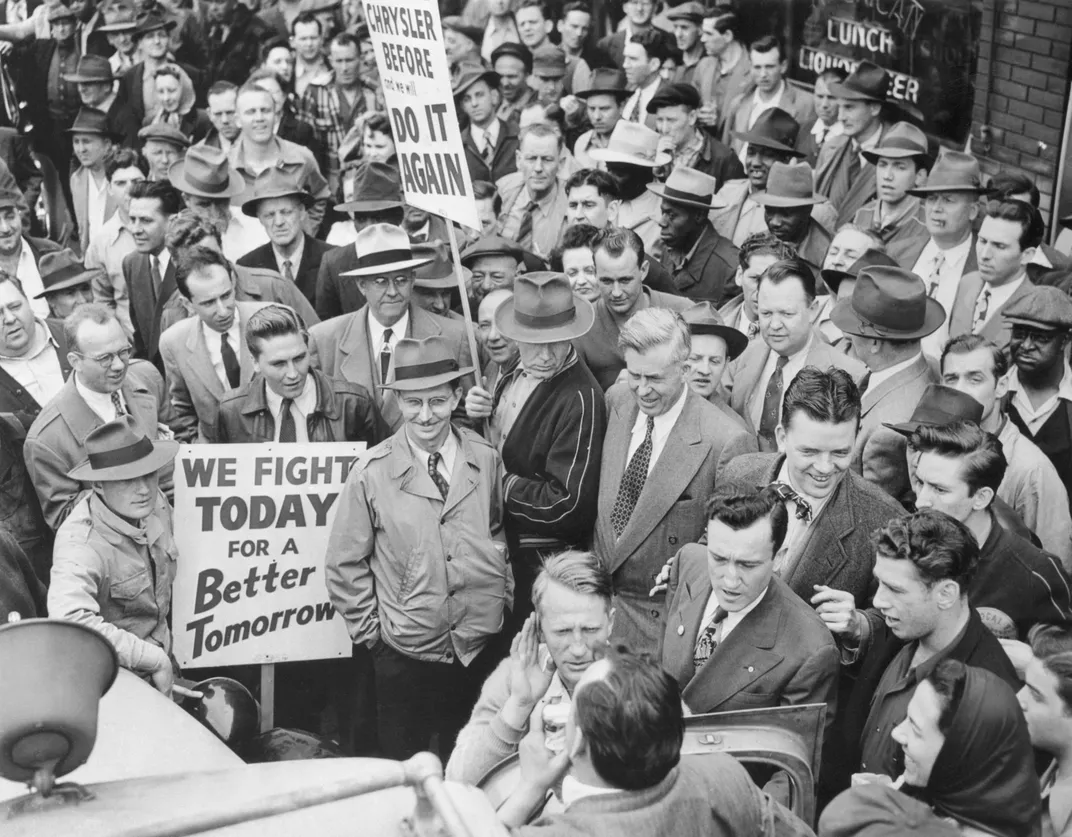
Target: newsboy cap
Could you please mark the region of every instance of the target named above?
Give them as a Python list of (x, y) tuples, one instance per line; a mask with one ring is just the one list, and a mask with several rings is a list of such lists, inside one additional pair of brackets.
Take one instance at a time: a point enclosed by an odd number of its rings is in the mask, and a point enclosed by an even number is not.
[(648, 113), (656, 113), (659, 108), (673, 106), (683, 106), (692, 110), (698, 109), (701, 105), (701, 99), (699, 91), (692, 84), (684, 83), (674, 83), (662, 87), (652, 98), (648, 104), (646, 109)]
[(1005, 319), (1011, 323), (1027, 325), (1040, 329), (1055, 331), (1072, 331), (1072, 297), (1060, 289), (1050, 286), (1036, 286), (1018, 299), (1009, 304), (1003, 313)]

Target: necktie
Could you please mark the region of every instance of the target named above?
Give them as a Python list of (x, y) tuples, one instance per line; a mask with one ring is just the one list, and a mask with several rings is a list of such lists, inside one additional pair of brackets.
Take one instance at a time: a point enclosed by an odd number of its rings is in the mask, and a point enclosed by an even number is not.
[(869, 386), (870, 381), (871, 377), (871, 373), (867, 372), (861, 379), (858, 386), (858, 394), (862, 397), (866, 391)]
[(753, 340), (757, 336), (759, 332), (759, 326), (758, 321), (752, 321), (748, 323), (747, 330), (747, 336), (749, 340)]
[(116, 412), (116, 418), (122, 418), (126, 413), (119, 391), (113, 391), (111, 394), (111, 400)]
[(989, 289), (984, 289), (977, 300), (973, 318), (972, 330), (972, 334), (977, 334), (985, 324), (988, 312), (991, 293)]
[(816, 143), (817, 147), (821, 147), (825, 141), (828, 133), (829, 129), (825, 124), (820, 122), (821, 127), (819, 135), (816, 139)]
[(694, 668), (697, 672), (707, 663), (719, 642), (719, 635), (722, 624), (728, 614), (723, 608), (717, 606), (712, 618), (698, 637), (694, 651)]
[(623, 475), (614, 507), (612, 511), (611, 521), (617, 537), (621, 536), (629, 520), (641, 493), (646, 479), (653, 446), (652, 437), (654, 422), (654, 416), (647, 416), (646, 436), (631, 458)]
[(440, 452), (430, 454), (428, 462), (428, 467), (429, 475), (439, 491), (443, 499), (446, 500), (449, 490), (449, 483), (438, 470), (438, 465), (442, 457)]
[(785, 483), (776, 482), (771, 484), (770, 486), (784, 502), (792, 501), (796, 507), (795, 516), (806, 524), (809, 523), (812, 517), (812, 510), (810, 504), (799, 495), (792, 487)]
[(783, 391), (783, 370), (788, 360), (784, 355), (778, 355), (775, 369), (771, 376), (765, 391), (758, 436), (761, 449), (768, 451), (776, 449), (775, 435), (774, 431), (778, 424)]
[(297, 441), (295, 419), (292, 411), (293, 399), (285, 398), (282, 401), (280, 413), (280, 422), (279, 443), (292, 443)]
[(241, 373), (239, 361), (234, 350), (229, 341), (229, 336), (226, 332), (221, 334), (221, 356), (226, 376), (231, 389), (235, 389), (240, 385), (241, 379)]
[(284, 279), (290, 282), (294, 282), (294, 277), (291, 260), (288, 259), (283, 262), (283, 273)]
[(530, 202), (525, 208), (521, 218), (518, 230), (517, 243), (525, 248), (532, 249), (532, 245), (531, 238), (533, 230), (533, 213), (539, 205), (535, 202)]
[(162, 278), (159, 266), (159, 257), (156, 255), (150, 255), (150, 262), (151, 276), (154, 295), (158, 293), (162, 285)]
[(931, 273), (929, 280), (929, 285), (928, 296), (934, 297), (940, 282), (940, 274), (944, 265), (945, 255), (940, 250), (934, 260)]
[(636, 95), (636, 99), (626, 120), (635, 123), (639, 121), (640, 109), (640, 93), (638, 89)]
[(390, 342), (393, 336), (393, 331), (390, 327), (384, 330), (383, 339), (380, 355), (380, 361), (381, 383), (386, 383), (392, 355), (392, 349)]
[(488, 165), (490, 167), (493, 161), (494, 155), (494, 148), (489, 134), (485, 132), (484, 139), (484, 146), (482, 152), (483, 159)]

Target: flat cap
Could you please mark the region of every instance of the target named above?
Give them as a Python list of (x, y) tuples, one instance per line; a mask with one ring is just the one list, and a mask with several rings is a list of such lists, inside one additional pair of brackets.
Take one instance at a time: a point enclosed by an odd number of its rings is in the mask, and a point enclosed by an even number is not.
[(559, 46), (547, 45), (537, 50), (533, 57), (533, 74), (542, 77), (562, 77), (566, 75), (567, 65), (565, 52)]
[(474, 242), (460, 254), (460, 260), (464, 266), (469, 267), (474, 260), (482, 256), (503, 255), (512, 257), (521, 263), (523, 255), (523, 251), (517, 243), (498, 235), (489, 235), (481, 238)]
[(1012, 301), (1003, 312), (1005, 319), (1011, 323), (1028, 325), (1036, 328), (1055, 331), (1072, 331), (1072, 297), (1060, 289), (1050, 286), (1035, 286), (1018, 299)]
[(689, 83), (680, 82), (667, 85), (659, 89), (649, 102), (646, 109), (648, 113), (656, 113), (659, 108), (671, 106), (678, 106), (682, 105), (690, 109), (698, 109), (701, 105), (701, 98), (698, 89)]
[(690, 0), (668, 10), (665, 15), (667, 19), (671, 21), (680, 20), (687, 20), (698, 24), (703, 22), (705, 14), (705, 9), (703, 4), (694, 0)]
[(511, 42), (505, 42), (494, 49), (491, 54), (491, 64), (493, 68), (499, 58), (507, 56), (513, 57), (523, 62), (526, 72), (532, 73), (534, 59), (531, 51), (523, 44)]
[(187, 149), (190, 145), (190, 139), (176, 128), (165, 123), (153, 123), (140, 129), (138, 133), (139, 138), (145, 140), (155, 140), (167, 142), (181, 149)]

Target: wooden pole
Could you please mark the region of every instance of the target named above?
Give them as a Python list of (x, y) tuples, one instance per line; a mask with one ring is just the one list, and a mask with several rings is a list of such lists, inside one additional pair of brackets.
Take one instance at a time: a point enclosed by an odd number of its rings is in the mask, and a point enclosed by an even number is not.
[(261, 664), (260, 671), (260, 704), (261, 708), (260, 721), (260, 732), (266, 732), (274, 728), (274, 709), (275, 663)]
[(475, 378), (478, 383), (481, 379), (480, 358), (475, 333), (473, 314), (470, 308), (468, 293), (465, 284), (456, 232), (453, 222), (449, 218), (444, 218), (448, 229), (456, 281), (459, 287), (466, 331), (470, 348), (472, 361), (475, 371)]

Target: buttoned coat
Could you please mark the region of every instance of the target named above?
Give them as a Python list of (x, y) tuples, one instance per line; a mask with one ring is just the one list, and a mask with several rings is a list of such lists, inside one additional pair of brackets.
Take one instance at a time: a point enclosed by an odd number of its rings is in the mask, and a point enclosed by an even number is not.
[[(949, 334), (951, 338), (972, 333), (972, 326), (977, 300), (985, 285), (980, 274), (977, 270), (962, 276), (949, 318)], [(1021, 299), (1033, 290), (1034, 286), (1026, 276), (1019, 288), (997, 310), (993, 311), (987, 322), (979, 332), (979, 336), (986, 338), (1002, 349), (1006, 349), (1011, 339), (1012, 325), (1004, 318), (1003, 313), (1011, 305)]]
[[(169, 327), (160, 338), (160, 352), (164, 365), (171, 409), (170, 427), (179, 441), (186, 442), (201, 441), (216, 442), (215, 432), (220, 400), (229, 389), (223, 385), (212, 363), (201, 321), (198, 317), (189, 317)], [(268, 303), (239, 302), (236, 311), (240, 334), (239, 346), (232, 346), (238, 356), (240, 367), (240, 384), (248, 383), (253, 375), (253, 360), (246, 345), (245, 334), (249, 317)]]
[[(318, 354), (321, 369), (327, 376), (340, 378), (360, 384), (373, 395), (384, 420), (394, 433), (403, 423), (397, 395), (393, 391), (380, 389), (379, 358), (372, 358), (372, 346), (368, 323), (369, 309), (365, 306), (355, 312), (323, 322), (310, 329), (310, 336)], [(462, 369), (473, 365), (463, 325), (456, 321), (436, 316), (411, 303), (406, 334), (395, 336), (422, 339), (433, 336), (443, 337), (451, 343), (454, 357)], [(462, 379), (463, 388), (467, 390), (474, 380), (471, 374)]]
[(499, 134), (494, 148), (490, 165), (477, 147), (473, 138), (471, 128), (467, 126), (462, 132), (462, 141), (466, 162), (469, 168), (472, 180), (479, 180), (494, 183), (507, 174), (517, 171), (516, 156), (520, 143), (517, 124), (499, 119)]
[(775, 576), (761, 600), (714, 650), (707, 663), (696, 671), (694, 653), (705, 610), (712, 592), (706, 546), (689, 543), (676, 556), (668, 590), (668, 617), (661, 653), (662, 668), (678, 681), (684, 702), (695, 714), (817, 703), (827, 703), (826, 725), (828, 729), (834, 718), (839, 667), (838, 653), (832, 634), (812, 608)]
[[(301, 262), (297, 266), (293, 266), (294, 283), (310, 303), (315, 307), (317, 298), (317, 279), (321, 264), (328, 253), (336, 248), (305, 233)], [(257, 268), (278, 272), (279, 266), (270, 242), (252, 250), (238, 259), (236, 264), (244, 267)]]
[(603, 447), (594, 547), (596, 554), (613, 575), (615, 601), (614, 638), (629, 643), (634, 650), (658, 651), (666, 621), (666, 594), (648, 598), (653, 580), (668, 558), (684, 545), (698, 540), (706, 528), (705, 502), (720, 483), (722, 474), (732, 458), (756, 450), (755, 437), (739, 424), (730, 423), (719, 409), (689, 390), (682, 410), (645, 482), (632, 515), (618, 538), (612, 523), (612, 514), (626, 468), (631, 435), (639, 410), (635, 399), (625, 383), (613, 387), (607, 392), (608, 426)]
[[(809, 528), (800, 556), (783, 580), (797, 596), (808, 602), (815, 593), (814, 585), (824, 585), (852, 593), (857, 607), (862, 609), (869, 604), (873, 593), (874, 550), (870, 542), (871, 533), (904, 513), (903, 507), (879, 488), (850, 471), (842, 479)], [(754, 491), (775, 482), (785, 459), (784, 453), (761, 453), (739, 457), (726, 468), (722, 484), (727, 490)]]
[[(88, 434), (105, 423), (83, 399), (76, 388), (76, 376), (71, 374), (63, 388), (41, 412), (30, 428), (24, 447), (26, 465), (38, 495), (46, 522), (55, 531), (90, 487), (86, 484), (67, 476), (69, 471), (86, 459), (84, 442)], [(158, 438), (158, 426), (168, 421), (168, 403), (163, 379), (152, 365), (141, 361), (132, 360), (121, 388), (123, 398), (131, 415), (137, 420), (140, 429), (151, 439)], [(171, 499), (173, 466), (169, 464), (160, 471), (160, 486)]]
[(854, 448), (851, 466), (854, 471), (898, 500), (902, 499), (911, 490), (906, 455), (906, 438), (901, 434), (884, 426), (885, 422), (894, 424), (908, 422), (928, 386), (939, 381), (923, 355), (919, 355), (911, 365), (864, 392), (861, 399), (861, 414), (860, 427)]

